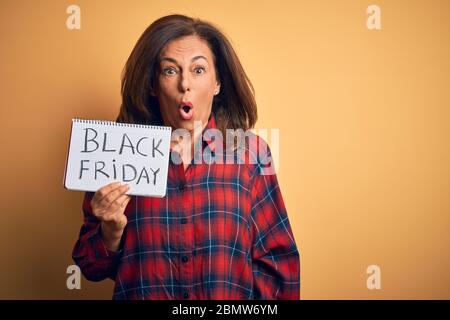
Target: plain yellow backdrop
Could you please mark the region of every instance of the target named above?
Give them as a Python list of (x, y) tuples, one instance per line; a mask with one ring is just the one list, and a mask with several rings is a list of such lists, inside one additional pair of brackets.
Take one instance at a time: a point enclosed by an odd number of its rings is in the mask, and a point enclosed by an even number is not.
[[(361, 0), (343, 1), (210, 1), (2, 1), (0, 5), (1, 185), (0, 298), (39, 299), (111, 299), (113, 282), (109, 280), (94, 284), (82, 278), (80, 290), (68, 290), (66, 268), (73, 263), (71, 253), (82, 222), (81, 192), (66, 191), (62, 184), (71, 118), (76, 117), (114, 120), (120, 107), (120, 73), (137, 39), (151, 22), (166, 14), (179, 13), (202, 18), (218, 25), (231, 40), (255, 88), (259, 112), (258, 128), (279, 128), (280, 134), (279, 181), (301, 257), (301, 298), (306, 299), (389, 299), (450, 299), (450, 208), (449, 204), (450, 36), (450, 1), (365, 1)], [(66, 29), (66, 7), (76, 3), (81, 9), (81, 30)], [(381, 7), (381, 30), (368, 30), (366, 9), (371, 3)], [(366, 285), (368, 265), (378, 265), (381, 270), (381, 290), (369, 290)]]

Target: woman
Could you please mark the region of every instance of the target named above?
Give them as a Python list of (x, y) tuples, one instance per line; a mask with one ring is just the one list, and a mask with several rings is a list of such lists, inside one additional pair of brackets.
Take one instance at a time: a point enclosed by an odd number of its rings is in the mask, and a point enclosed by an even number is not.
[[(227, 129), (246, 130), (253, 127), (257, 118), (256, 105), (252, 87), (230, 43), (218, 29), (209, 23), (181, 15), (170, 15), (159, 19), (150, 25), (137, 42), (128, 60), (123, 74), (122, 89), (123, 102), (117, 121), (121, 122), (171, 126), (174, 130), (183, 129), (191, 133), (192, 139), (173, 139), (171, 146), (172, 156), (169, 166), (167, 193), (163, 199), (127, 195), (128, 186), (113, 182), (94, 193), (86, 192), (83, 204), (84, 222), (72, 257), (88, 280), (99, 281), (108, 277), (115, 280), (114, 299), (299, 299), (299, 257), (276, 176), (272, 171), (269, 175), (263, 171), (272, 162), (264, 161), (245, 144), (244, 157), (233, 142), (231, 161), (225, 161), (223, 149)], [(219, 131), (224, 135), (216, 135), (214, 140), (203, 138), (208, 130)], [(257, 136), (257, 145), (267, 147)], [(195, 161), (203, 156), (206, 161)], [(270, 159), (270, 149), (266, 159)]]

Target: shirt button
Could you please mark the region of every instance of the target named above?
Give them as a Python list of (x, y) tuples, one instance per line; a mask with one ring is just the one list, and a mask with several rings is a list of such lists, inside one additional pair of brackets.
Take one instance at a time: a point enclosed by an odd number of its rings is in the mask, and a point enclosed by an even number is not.
[(183, 256), (182, 258), (182, 262), (186, 263), (188, 261), (188, 257), (187, 256)]
[(178, 188), (180, 191), (184, 189), (185, 187), (185, 185), (183, 184), (179, 184)]
[(188, 299), (189, 295), (189, 293), (188, 292), (184, 292), (183, 297), (185, 298), (183, 299)]
[(181, 224), (186, 224), (187, 222), (187, 218), (182, 218), (181, 220)]

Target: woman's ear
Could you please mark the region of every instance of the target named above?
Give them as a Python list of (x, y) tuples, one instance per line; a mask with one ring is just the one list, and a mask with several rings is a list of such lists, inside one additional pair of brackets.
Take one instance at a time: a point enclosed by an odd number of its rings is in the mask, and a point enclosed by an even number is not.
[(216, 86), (214, 93), (214, 95), (215, 95), (219, 94), (220, 90), (220, 83), (217, 83)]

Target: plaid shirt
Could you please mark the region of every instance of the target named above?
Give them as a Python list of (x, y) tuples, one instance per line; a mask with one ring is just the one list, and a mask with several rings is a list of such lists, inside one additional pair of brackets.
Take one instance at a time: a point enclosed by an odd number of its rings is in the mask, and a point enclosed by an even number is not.
[[(169, 165), (167, 193), (164, 198), (133, 196), (124, 212), (128, 219), (118, 252), (109, 251), (103, 243), (99, 221), (93, 216), (90, 202), (93, 196), (92, 192), (85, 192), (83, 204), (84, 220), (72, 256), (86, 278), (92, 281), (99, 281), (108, 278), (115, 280), (113, 299), (300, 299), (300, 259), (275, 173), (269, 175), (263, 174), (261, 161), (238, 163), (235, 157), (235, 164), (219, 163), (191, 163), (184, 173), (183, 163), (177, 164), (171, 159)], [(218, 139), (203, 143), (203, 156), (206, 160), (207, 149), (214, 155), (216, 143), (224, 143)], [(215, 117), (211, 116), (206, 128), (216, 128)], [(265, 142), (256, 136), (260, 145)]]

